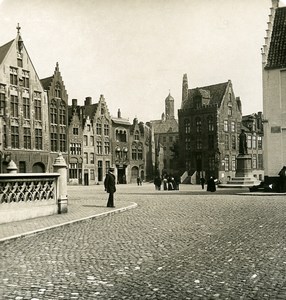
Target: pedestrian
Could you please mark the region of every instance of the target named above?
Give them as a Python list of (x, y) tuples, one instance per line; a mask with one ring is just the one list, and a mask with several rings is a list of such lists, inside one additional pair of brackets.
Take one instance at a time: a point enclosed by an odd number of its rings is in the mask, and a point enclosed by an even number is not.
[(204, 189), (205, 182), (206, 182), (205, 178), (201, 177), (203, 178), (200, 178), (200, 181), (202, 189)]
[(208, 181), (207, 184), (207, 191), (214, 192), (216, 191), (216, 187), (215, 182), (212, 176), (211, 176)]
[(138, 186), (143, 184), (142, 183), (142, 182), (140, 177), (138, 175), (137, 180), (137, 184)]
[(159, 176), (156, 176), (154, 180), (155, 189), (157, 190), (161, 190), (161, 180)]
[(116, 192), (115, 177), (114, 172), (114, 168), (110, 167), (107, 174), (106, 175), (104, 182), (105, 191), (110, 194), (109, 195), (107, 205), (107, 207), (115, 207), (114, 204), (114, 193)]
[(166, 177), (164, 175), (163, 182), (163, 186), (164, 190), (168, 190), (168, 181)]

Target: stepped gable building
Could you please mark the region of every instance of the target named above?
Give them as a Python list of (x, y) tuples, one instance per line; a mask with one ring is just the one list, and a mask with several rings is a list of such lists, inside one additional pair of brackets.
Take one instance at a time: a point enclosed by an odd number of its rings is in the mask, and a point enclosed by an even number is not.
[(47, 78), (41, 79), (41, 83), (44, 89), (47, 94), (49, 110), (49, 117), (50, 139), (50, 157), (53, 162), (57, 157), (60, 151), (67, 163), (68, 159), (68, 96), (61, 74), (59, 70), (59, 65), (57, 62), (53, 75)]
[(0, 155), (1, 159), (0, 164), (1, 172), (6, 172), (7, 163), (12, 159), (18, 167), (18, 172), (42, 172), (51, 171), (53, 162), (50, 156), (50, 128), (48, 112), (49, 108), (46, 94), (24, 44), (20, 32), (20, 28), (18, 24), (16, 38), (0, 47), (0, 140)]
[(199, 183), (200, 176), (207, 179), (212, 176), (224, 182), (235, 176), (236, 164), (236, 157), (238, 154), (238, 139), (241, 129), (242, 112), (240, 99), (235, 97), (232, 84), (230, 80), (226, 82), (197, 88), (189, 89), (188, 84), (187, 74), (184, 74), (182, 88), (182, 102), (181, 107), (178, 112), (179, 120), (179, 143), (181, 168), (181, 174), (187, 174), (186, 178), (186, 182)]
[(264, 157), (265, 179), (265, 183), (276, 183), (279, 177), (278, 175), (283, 166), (286, 166), (286, 54), (286, 7), (279, 7), (279, 0), (272, 0), (272, 5), (268, 23), (268, 27), (266, 31), (265, 44), (262, 49), (262, 66), (263, 88), (264, 141)]
[[(178, 141), (179, 136), (178, 127), (178, 122), (175, 117), (174, 110), (174, 99), (169, 92), (169, 94), (165, 100), (165, 113), (162, 113), (162, 116), (160, 120), (155, 120), (149, 121), (152, 127), (154, 132), (155, 146), (157, 155), (156, 156), (156, 169), (158, 174), (161, 175), (167, 174), (172, 175), (178, 175), (178, 166), (177, 161), (174, 156), (174, 149), (175, 145)], [(163, 162), (159, 161), (162, 157)], [(159, 153), (163, 151), (161, 155)]]
[(101, 95), (98, 103), (92, 103), (92, 98), (87, 96), (83, 106), (79, 106), (76, 99), (73, 99), (72, 104), (69, 108), (69, 143), (70, 147), (69, 154), (69, 182), (75, 184), (82, 184), (86, 185), (98, 183), (102, 183), (106, 173), (111, 164), (112, 159), (111, 144), (111, 119), (104, 96)]
[(245, 131), (247, 138), (247, 152), (252, 158), (252, 168), (253, 176), (257, 178), (258, 180), (263, 181), (264, 179), (263, 153), (263, 122), (262, 124), (263, 119), (262, 112), (257, 112), (259, 113), (255, 113), (248, 115), (242, 116), (242, 124), (241, 128)]

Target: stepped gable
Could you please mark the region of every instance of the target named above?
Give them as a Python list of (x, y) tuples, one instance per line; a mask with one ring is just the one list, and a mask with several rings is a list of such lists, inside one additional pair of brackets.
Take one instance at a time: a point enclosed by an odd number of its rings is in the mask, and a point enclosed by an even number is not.
[(223, 83), (215, 84), (213, 85), (195, 88), (193, 89), (189, 89), (188, 94), (188, 100), (185, 104), (184, 102), (184, 107), (182, 107), (182, 109), (191, 108), (193, 102), (194, 96), (198, 95), (198, 91), (202, 97), (205, 98), (209, 98), (209, 102), (208, 105), (216, 105), (220, 106), (220, 105), (225, 94), (226, 89), (228, 85), (228, 81)]
[(14, 38), (13, 40), (0, 47), (0, 64), (2, 63), (11, 46), (14, 41)]
[(282, 68), (286, 67), (286, 7), (282, 7), (276, 9), (274, 21), (271, 38), (270, 45), (268, 53), (267, 62), (265, 69), (269, 69)]

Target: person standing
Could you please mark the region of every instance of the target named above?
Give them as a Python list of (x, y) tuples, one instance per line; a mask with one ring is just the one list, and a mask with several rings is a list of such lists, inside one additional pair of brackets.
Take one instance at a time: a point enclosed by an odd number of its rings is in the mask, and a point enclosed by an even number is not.
[(200, 180), (201, 186), (203, 190), (204, 188), (204, 186), (206, 181), (204, 177), (203, 176)]
[(213, 177), (211, 176), (208, 181), (207, 184), (207, 191), (214, 192), (216, 191), (216, 187), (215, 182)]
[(114, 194), (116, 191), (115, 181), (114, 168), (109, 168), (108, 172), (106, 175), (104, 182), (105, 191), (110, 194), (109, 195), (107, 205), (107, 207), (115, 207), (114, 204)]

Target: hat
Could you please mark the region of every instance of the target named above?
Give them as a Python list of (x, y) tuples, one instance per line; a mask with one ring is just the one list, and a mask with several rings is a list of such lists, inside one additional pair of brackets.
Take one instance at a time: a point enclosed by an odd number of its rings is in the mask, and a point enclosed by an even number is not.
[(113, 169), (115, 168), (111, 167), (110, 166), (109, 171), (113, 172), (115, 170)]

